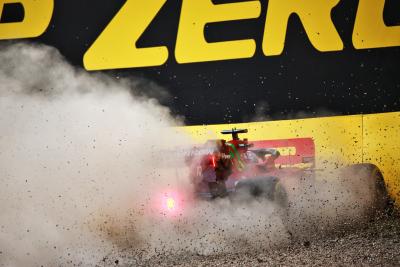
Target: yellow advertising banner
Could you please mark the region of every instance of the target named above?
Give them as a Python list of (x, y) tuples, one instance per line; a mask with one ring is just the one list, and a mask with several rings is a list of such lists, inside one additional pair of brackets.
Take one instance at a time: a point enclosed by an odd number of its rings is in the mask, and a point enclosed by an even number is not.
[[(182, 129), (193, 137), (195, 141), (201, 143), (211, 139), (224, 138), (220, 131), (224, 129), (237, 128), (245, 128), (249, 130), (245, 137), (252, 141), (259, 142), (265, 140), (279, 141), (284, 140), (312, 139), (314, 148), (315, 168), (336, 168), (361, 163), (370, 163), (376, 165), (382, 173), (389, 193), (399, 207), (400, 199), (400, 173), (398, 166), (400, 159), (400, 144), (396, 141), (400, 139), (400, 112), (364, 115), (338, 116), (306, 119), (302, 119), (234, 124), (205, 125), (201, 126), (187, 126)], [(287, 151), (297, 151), (292, 148)]]
[(400, 156), (400, 112), (395, 112), (391, 113), (387, 113), (364, 115), (363, 118), (363, 162), (371, 163), (378, 166), (382, 173), (387, 186), (388, 191), (390, 195), (396, 202), (398, 208), (400, 205), (400, 172), (399, 168)]

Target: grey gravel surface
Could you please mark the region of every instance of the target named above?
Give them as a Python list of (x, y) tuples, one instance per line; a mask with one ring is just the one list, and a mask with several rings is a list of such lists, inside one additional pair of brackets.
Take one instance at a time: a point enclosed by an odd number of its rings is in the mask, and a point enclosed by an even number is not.
[(171, 255), (162, 255), (154, 256), (148, 259), (141, 259), (139, 255), (129, 250), (122, 251), (115, 256), (110, 256), (104, 259), (100, 266), (220, 266), (400, 266), (400, 218), (397, 214), (392, 216), (385, 216), (372, 220), (368, 223), (356, 225), (353, 229), (349, 229), (327, 235), (301, 240), (293, 240), (290, 244), (260, 252), (245, 251), (241, 253), (221, 254), (208, 256), (187, 254)]

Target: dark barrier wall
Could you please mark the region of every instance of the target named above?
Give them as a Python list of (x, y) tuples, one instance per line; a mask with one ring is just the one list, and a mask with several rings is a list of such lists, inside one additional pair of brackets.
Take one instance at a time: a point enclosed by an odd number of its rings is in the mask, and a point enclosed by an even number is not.
[[(400, 2), (396, 0), (363, 0), (297, 1), (272, 0), (268, 1), (191, 0), (113, 1), (98, 0), (76, 1), (29, 0), (13, 1), (4, 1), (0, 23), (0, 39), (10, 39), (36, 37), (29, 40), (54, 46), (73, 64), (93, 70), (101, 69), (117, 77), (133, 76), (148, 79), (163, 87), (170, 93), (170, 97), (162, 97), (148, 91), (176, 114), (184, 116), (187, 124), (240, 122), (264, 118), (281, 119), (338, 114), (354, 114), (399, 111), (400, 92), (400, 48)], [(143, 82), (141, 90), (145, 93), (147, 83)]]

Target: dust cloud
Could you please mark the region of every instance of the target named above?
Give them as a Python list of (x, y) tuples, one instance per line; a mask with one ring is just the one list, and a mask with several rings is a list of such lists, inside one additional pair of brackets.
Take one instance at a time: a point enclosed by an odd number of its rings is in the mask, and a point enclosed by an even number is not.
[[(25, 44), (14, 44), (1, 47), (0, 56), (0, 172), (0, 200), (1, 206), (0, 227), (0, 263), (13, 266), (73, 264), (93, 265), (116, 246), (108, 240), (108, 233), (101, 232), (100, 225), (108, 222), (97, 220), (105, 214), (124, 215), (129, 208), (143, 204), (153, 191), (178, 182), (174, 176), (165, 177), (168, 173), (162, 173), (155, 168), (155, 162), (164, 155), (159, 155), (162, 150), (189, 141), (170, 127), (181, 123), (173, 118), (167, 108), (161, 106), (153, 99), (135, 95), (134, 82), (127, 80), (117, 80), (101, 75), (92, 75), (76, 69), (69, 65), (54, 48)], [(178, 183), (185, 187), (185, 180)]]
[[(77, 69), (68, 64), (54, 48), (29, 44), (18, 43), (0, 47), (0, 155), (0, 265), (13, 266), (66, 266), (70, 265), (93, 266), (105, 259), (122, 251), (132, 251), (144, 257), (162, 253), (177, 253), (186, 252), (206, 255), (210, 254), (265, 249), (278, 245), (288, 244), (297, 226), (289, 230), (276, 205), (266, 200), (255, 200), (251, 202), (233, 204), (228, 198), (211, 202), (194, 200), (184, 161), (184, 153), (167, 153), (178, 147), (190, 147), (192, 141), (173, 126), (181, 126), (181, 122), (155, 100), (135, 92), (136, 81), (112, 78), (104, 75), (89, 73)], [(291, 212), (321, 216), (316, 222), (329, 221), (333, 218), (351, 216), (351, 212), (341, 208), (353, 197), (351, 192), (344, 197), (335, 198), (335, 194), (342, 194), (343, 187), (334, 186), (329, 188), (324, 186), (322, 196), (328, 208), (309, 203), (321, 203), (319, 199), (308, 192), (306, 198), (301, 194), (293, 194)], [(173, 211), (165, 209), (163, 202), (167, 197), (175, 197)], [(290, 183), (285, 186), (289, 193), (292, 187)], [(301, 225), (312, 225), (303, 220)]]
[[(150, 255), (159, 251), (173, 252), (183, 250), (211, 253), (223, 250), (235, 244), (234, 239), (255, 244), (262, 227), (270, 226), (269, 216), (274, 212), (269, 206), (258, 204), (265, 212), (259, 214), (254, 209), (230, 207), (229, 202), (194, 204), (190, 197), (192, 190), (185, 171), (183, 155), (170, 162), (168, 150), (190, 144), (190, 139), (170, 127), (182, 124), (171, 116), (168, 109), (159, 105), (157, 101), (135, 94), (134, 82), (127, 80), (116, 80), (103, 75), (86, 73), (69, 65), (56, 50), (50, 47), (27, 44), (15, 44), (2, 47), (0, 54), (0, 127), (0, 202), (2, 213), (0, 217), (0, 262), (5, 265), (18, 266), (62, 265), (71, 264), (94, 265), (112, 252), (126, 248), (140, 249)], [(186, 211), (185, 216), (160, 214), (159, 199), (178, 188)], [(274, 234), (260, 239), (271, 238)]]

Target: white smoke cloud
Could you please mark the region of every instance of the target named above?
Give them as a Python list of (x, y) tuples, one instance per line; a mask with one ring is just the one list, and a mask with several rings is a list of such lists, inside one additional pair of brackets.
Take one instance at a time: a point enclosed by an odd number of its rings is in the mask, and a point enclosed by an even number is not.
[(97, 261), (99, 256), (112, 250), (113, 244), (106, 240), (107, 236), (97, 232), (90, 232), (88, 226), (97, 214), (111, 210), (121, 212), (129, 207), (127, 199), (142, 200), (149, 191), (144, 189), (155, 184), (165, 184), (173, 182), (173, 178), (167, 178), (156, 169), (159, 150), (185, 143), (184, 137), (174, 132), (171, 127), (180, 124), (169, 113), (168, 109), (159, 105), (154, 99), (131, 96), (132, 83), (126, 80), (116, 82), (106, 76), (90, 74), (73, 69), (54, 48), (21, 44), (2, 47), (0, 54), (0, 159), (0, 199), (1, 205), (0, 228), (0, 261), (8, 265), (23, 266), (54, 265), (61, 262), (92, 264)]
[[(183, 156), (173, 152), (174, 161), (168, 151), (190, 145), (190, 139), (171, 127), (181, 125), (180, 121), (172, 117), (168, 109), (159, 105), (156, 100), (144, 97), (135, 91), (135, 81), (122, 79), (116, 80), (106, 76), (84, 72), (69, 65), (54, 48), (27, 44), (14, 44), (1, 47), (0, 56), (0, 143), (0, 264), (8, 266), (73, 265), (92, 266), (106, 258), (124, 251), (138, 255), (150, 256), (155, 254), (184, 252), (208, 254), (246, 250), (260, 250), (289, 242), (290, 236), (274, 205), (266, 200), (232, 204), (228, 199), (210, 202), (193, 200)], [(185, 211), (172, 216), (160, 214), (159, 206), (165, 192), (173, 192), (176, 188), (179, 192), (178, 199), (182, 197)], [(326, 219), (335, 217), (345, 198), (332, 210), (332, 206), (318, 206), (319, 210), (308, 208), (309, 202), (298, 201), (295, 211), (316, 213)], [(336, 201), (331, 192), (340, 194), (343, 187), (333, 187), (332, 191), (324, 191), (329, 201)], [(311, 194), (310, 201), (320, 201)]]
[(0, 199), (2, 214), (0, 218), (0, 262), (10, 266), (67, 265), (78, 264), (93, 265), (114, 251), (128, 248), (144, 250), (149, 255), (158, 251), (173, 252), (185, 250), (202, 253), (211, 253), (225, 250), (235, 246), (235, 239), (254, 246), (259, 242), (264, 242), (276, 234), (259, 236), (259, 232), (271, 227), (269, 218), (273, 211), (269, 206), (259, 204), (256, 209), (232, 207), (226, 200), (219, 203), (200, 203), (186, 209), (187, 213), (176, 219), (157, 215), (153, 199), (164, 188), (177, 188), (190, 200), (191, 189), (183, 165), (183, 157), (175, 160), (180, 173), (176, 173), (176, 168), (160, 168), (161, 162), (171, 156), (164, 152), (175, 147), (187, 145), (190, 141), (171, 127), (181, 124), (171, 116), (168, 109), (159, 105), (157, 101), (135, 94), (134, 82), (126, 80), (117, 81), (102, 75), (95, 75), (77, 70), (70, 66), (54, 48), (27, 44), (15, 44), (2, 47), (0, 54), (0, 120)]

